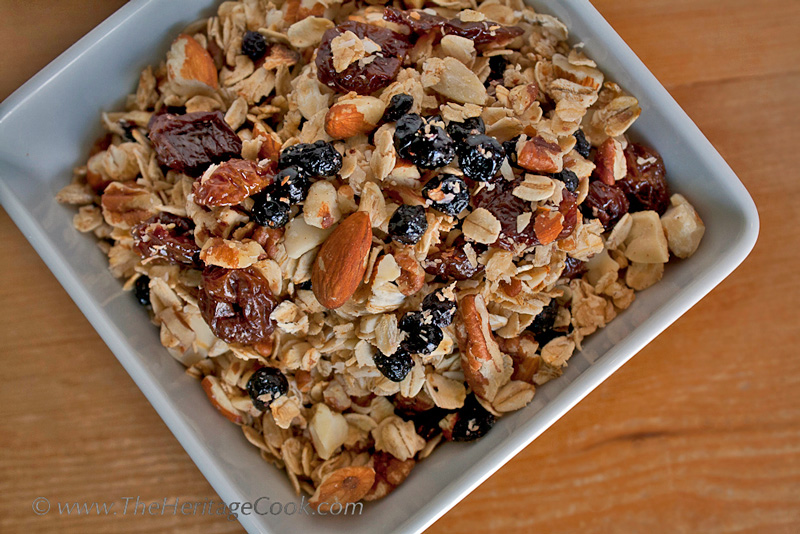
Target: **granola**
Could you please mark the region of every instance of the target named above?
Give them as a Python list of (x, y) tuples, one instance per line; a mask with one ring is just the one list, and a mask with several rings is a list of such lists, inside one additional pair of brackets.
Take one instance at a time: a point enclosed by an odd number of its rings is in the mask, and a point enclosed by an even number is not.
[(705, 230), (701, 218), (686, 198), (668, 193), (664, 163), (658, 153), (631, 140), (626, 133), (642, 112), (637, 99), (606, 78), (581, 44), (570, 45), (565, 24), (516, 0), (406, 3), (408, 11), (366, 2), (233, 0), (179, 34), (159, 65), (145, 68), (124, 109), (101, 115), (106, 132), (56, 200), (76, 206), (75, 229), (96, 236), (112, 270), (147, 308), (167, 350), (198, 380), (214, 406), (243, 432), (264, 459), (285, 470), (296, 490), (312, 495), (312, 502), (375, 500), (391, 492), (443, 441), (470, 441), (482, 437), (503, 414), (526, 407), (540, 385), (560, 376), (583, 340), (631, 305), (637, 292), (659, 282), (671, 257), (686, 258), (696, 252)]

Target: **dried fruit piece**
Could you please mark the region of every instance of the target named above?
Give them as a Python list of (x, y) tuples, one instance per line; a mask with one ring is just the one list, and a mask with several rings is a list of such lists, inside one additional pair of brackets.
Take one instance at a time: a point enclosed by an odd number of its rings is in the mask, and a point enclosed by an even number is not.
[(134, 242), (133, 249), (141, 256), (146, 259), (155, 258), (166, 260), (167, 262), (193, 266), (197, 263), (197, 256), (200, 250), (195, 241), (193, 230), (194, 226), (192, 220), (163, 212), (133, 227), (132, 234)]
[(422, 303), (422, 307), (423, 313), (428, 313), (431, 318), (431, 323), (440, 327), (445, 327), (450, 325), (457, 311), (457, 306), (452, 286), (447, 287), (438, 289), (432, 292), (425, 297)]
[(247, 383), (246, 388), (254, 406), (259, 410), (266, 410), (272, 403), (276, 399), (286, 394), (289, 388), (287, 380), (285, 376), (279, 369), (270, 367), (264, 367), (257, 370), (250, 378)]
[(493, 138), (485, 135), (479, 134), (467, 138), (462, 146), (457, 147), (460, 167), (466, 177), (476, 182), (486, 182), (492, 180), (498, 173), (505, 157), (505, 151), (500, 143)]
[[(319, 81), (330, 87), (346, 93), (352, 91), (362, 95), (369, 95), (387, 86), (395, 79), (410, 46), (406, 36), (387, 29), (355, 21), (347, 21), (325, 32), (317, 52), (316, 61)], [(336, 72), (334, 65), (331, 43), (333, 39), (349, 31), (352, 32), (362, 39), (368, 38), (381, 47), (380, 52), (370, 56), (375, 58), (368, 62), (356, 61), (340, 72)]]
[(150, 286), (149, 288), (150, 279), (145, 275), (141, 275), (135, 280), (133, 291), (137, 300), (142, 306), (149, 307), (151, 306), (150, 297)]
[(270, 315), (277, 304), (269, 288), (269, 283), (258, 270), (253, 267), (232, 270), (213, 266), (205, 269), (202, 276), (202, 285), (198, 298), (198, 306), (204, 319), (216, 336), (229, 343), (237, 343), (251, 345), (268, 339), (274, 328)]
[(663, 215), (669, 204), (669, 193), (666, 181), (666, 173), (664, 163), (660, 155), (655, 151), (640, 144), (629, 143), (624, 152), (627, 163), (627, 175), (616, 183), (625, 193), (630, 203), (631, 212), (650, 210), (656, 211), (659, 215)]
[(320, 140), (313, 143), (302, 143), (288, 147), (280, 153), (279, 166), (282, 170), (293, 166), (308, 177), (317, 176), (334, 176), (341, 170), (343, 158), (330, 143)]
[(455, 413), (448, 416), (440, 423), (442, 427), (444, 438), (450, 441), (463, 442), (474, 441), (487, 434), (496, 422), (496, 417), (481, 406), (474, 395), (470, 394), (466, 399), (463, 407)]
[(586, 138), (582, 130), (579, 129), (573, 134), (576, 139), (576, 144), (574, 148), (583, 158), (589, 158), (591, 151), (591, 145)]
[(494, 184), (494, 189), (484, 188), (472, 196), (472, 205), (476, 208), (484, 208), (491, 212), (500, 223), (501, 227), (499, 236), (492, 246), (508, 250), (513, 250), (518, 247), (526, 248), (539, 243), (534, 230), (534, 225), (530, 224), (518, 231), (517, 217), (525, 213), (531, 213), (531, 205), (529, 201), (524, 200), (513, 194), (513, 191), (523, 183), (523, 177), (517, 177), (514, 181), (500, 180)]
[(471, 261), (464, 248), (465, 242), (462, 238), (454, 243), (452, 247), (441, 249), (438, 251), (430, 253), (425, 261), (424, 267), (426, 272), (436, 276), (445, 281), (452, 280), (462, 281), (472, 278), (484, 270), (484, 266), (480, 263), (476, 261)]
[(241, 154), (242, 141), (226, 122), (221, 111), (213, 112), (196, 112), (178, 116), (167, 113), (154, 116), (149, 125), (149, 136), (157, 155), (159, 163), (179, 172), (185, 173), (191, 176), (199, 176), (209, 164), (221, 162)]
[(415, 34), (427, 34), (435, 31), (445, 35), (454, 35), (471, 40), (478, 47), (490, 44), (500, 46), (523, 34), (524, 29), (514, 26), (504, 26), (495, 22), (485, 20), (481, 21), (471, 21), (465, 22), (458, 18), (449, 19), (417, 9), (406, 11), (397, 9), (393, 7), (387, 7), (384, 11), (384, 20), (404, 25), (410, 28)]
[(375, 481), (375, 470), (367, 466), (351, 466), (338, 469), (327, 476), (318, 487), (315, 493), (309, 500), (309, 504), (315, 508), (325, 504), (328, 508), (324, 512), (330, 511), (330, 506), (334, 503), (353, 503), (362, 499), (372, 487)]
[(422, 190), (423, 197), (429, 201), (431, 207), (445, 214), (452, 216), (456, 216), (468, 207), (470, 198), (468, 186), (464, 180), (460, 177), (449, 173), (442, 173), (437, 175), (427, 182)]
[(414, 103), (413, 96), (403, 93), (393, 95), (384, 113), (383, 120), (387, 122), (395, 122), (410, 111)]
[(444, 129), (444, 124), (439, 117), (422, 117), (417, 114), (409, 113), (400, 118), (397, 122), (393, 140), (397, 153), (400, 157), (409, 161), (421, 168), (428, 169), (435, 169), (449, 164), (454, 158), (456, 153), (453, 141)]
[(276, 229), (284, 227), (289, 221), (291, 208), (285, 201), (274, 199), (268, 195), (262, 195), (256, 198), (252, 209), (251, 216), (256, 223), (267, 228)]
[(359, 211), (350, 215), (333, 231), (323, 244), (318, 253), (312, 271), (312, 282), (314, 294), (322, 305), (329, 309), (334, 309), (343, 305), (355, 292), (364, 276), (366, 270), (368, 255), (372, 240), (372, 231), (369, 213)]
[(193, 183), (194, 201), (199, 205), (210, 207), (230, 206), (239, 204), (250, 196), (260, 191), (272, 183), (277, 167), (274, 163), (263, 167), (253, 161), (237, 159), (224, 162), (215, 168), (211, 168), (197, 181)]
[(443, 333), (440, 327), (432, 324), (427, 324), (415, 321), (403, 321), (401, 326), (407, 334), (406, 338), (401, 342), (401, 350), (414, 354), (428, 355), (434, 352), (443, 339)]
[(414, 361), (407, 350), (399, 348), (393, 355), (386, 355), (379, 351), (373, 356), (373, 361), (380, 372), (389, 380), (395, 382), (401, 382), (408, 374), (414, 366)]
[(629, 208), (629, 202), (622, 189), (614, 185), (608, 185), (600, 181), (592, 181), (589, 185), (587, 197), (581, 205), (581, 209), (585, 218), (590, 219), (598, 219), (606, 231), (614, 227), (624, 214), (628, 212)]
[(485, 134), (485, 122), (479, 117), (466, 118), (463, 122), (452, 121), (448, 124), (446, 129), (451, 138), (458, 144), (462, 144), (470, 137)]
[(251, 60), (255, 62), (262, 58), (266, 55), (268, 49), (268, 45), (264, 36), (257, 32), (251, 31), (246, 31), (243, 37), (241, 50), (244, 55), (248, 56)]
[(417, 243), (421, 238), (427, 229), (428, 225), (424, 206), (410, 205), (400, 205), (390, 219), (388, 229), (391, 239), (402, 244), (409, 245)]

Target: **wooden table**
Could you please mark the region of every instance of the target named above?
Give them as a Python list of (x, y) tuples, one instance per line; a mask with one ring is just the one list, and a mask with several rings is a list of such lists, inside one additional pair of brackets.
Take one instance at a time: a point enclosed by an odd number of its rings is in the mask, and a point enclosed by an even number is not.
[[(798, 170), (800, 97), (800, 2), (794, 0), (598, 0), (594, 3), (694, 119), (742, 179), (760, 208), (761, 238), (749, 259), (726, 281), (536, 441), (429, 529), (435, 534), (472, 532), (477, 524), (484, 533), (531, 532), (800, 532), (800, 274), (800, 174)], [(102, 501), (122, 498), (201, 500), (219, 499), (163, 423), (9, 218), (1, 213), (0, 232), (4, 260), (0, 264), (0, 334), (3, 371), (0, 410), (0, 532), (142, 532), (163, 531), (242, 532), (241, 526), (224, 518), (171, 516), (80, 517), (36, 516), (31, 509), (33, 499), (41, 495), (53, 501)], [(121, 4), (123, 0), (0, 1), (0, 97), (4, 97)]]

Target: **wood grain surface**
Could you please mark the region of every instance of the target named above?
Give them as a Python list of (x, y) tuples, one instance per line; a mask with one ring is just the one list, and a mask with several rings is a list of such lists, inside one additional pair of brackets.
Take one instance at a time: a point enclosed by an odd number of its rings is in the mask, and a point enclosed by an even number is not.
[[(506, 532), (608, 533), (613, 532), (800, 533), (800, 274), (800, 174), (798, 168), (800, 101), (800, 2), (793, 0), (595, 0), (596, 6), (678, 100), (742, 179), (759, 207), (762, 234), (751, 256), (734, 274), (536, 441), (434, 525), (429, 533)], [(41, 495), (53, 501), (98, 501), (140, 496), (142, 500), (173, 499), (200, 501), (219, 499), (113, 356), (5, 213), (0, 211), (0, 241), (3, 245), (0, 279), (0, 352), (3, 367), (0, 401), (0, 532), (242, 532), (238, 523), (212, 516), (36, 516), (31, 502)], [(123, 0), (0, 0), (0, 99), (8, 94), (118, 7)]]

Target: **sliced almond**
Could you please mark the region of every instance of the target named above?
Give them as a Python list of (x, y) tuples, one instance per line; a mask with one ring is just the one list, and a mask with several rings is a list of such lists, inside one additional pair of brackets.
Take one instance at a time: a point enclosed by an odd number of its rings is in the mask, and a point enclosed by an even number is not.
[(382, 116), (386, 106), (380, 99), (368, 96), (360, 96), (339, 101), (330, 108), (325, 118), (325, 131), (334, 139), (346, 139), (358, 135), (372, 132), (376, 127)]
[(217, 377), (213, 376), (205, 376), (201, 382), (201, 386), (212, 403), (219, 412), (231, 421), (237, 424), (241, 424), (243, 419), (239, 411), (233, 405), (231, 401), (225, 393)]
[(181, 34), (176, 38), (167, 54), (167, 73), (169, 81), (173, 84), (173, 88), (180, 94), (187, 95), (219, 89), (217, 70), (212, 57), (206, 49), (195, 39), (191, 35)]
[(320, 303), (327, 308), (334, 309), (343, 305), (355, 292), (364, 276), (367, 265), (368, 255), (372, 240), (372, 232), (369, 213), (356, 211), (343, 221), (329, 236), (318, 252), (312, 271), (312, 285), (314, 293)]
[(551, 243), (556, 240), (563, 229), (563, 223), (564, 219), (561, 213), (555, 210), (539, 209), (534, 224), (534, 230), (537, 238), (542, 245), (546, 245)]

